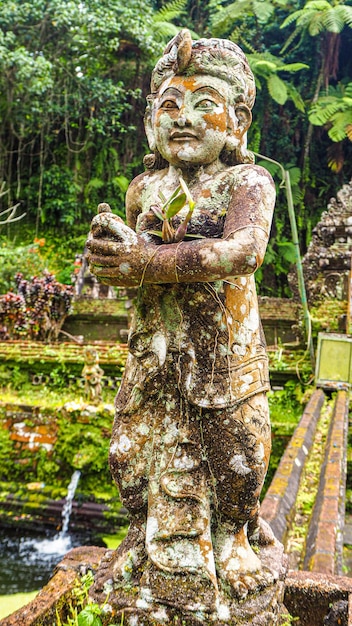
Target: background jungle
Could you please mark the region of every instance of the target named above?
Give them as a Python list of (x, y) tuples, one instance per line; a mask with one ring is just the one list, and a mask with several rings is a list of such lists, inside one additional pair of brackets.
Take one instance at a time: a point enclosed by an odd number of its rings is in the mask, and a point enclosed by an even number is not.
[[(64, 0), (1, 0), (0, 5), (0, 186), (0, 211), (20, 202), (18, 213), (27, 213), (22, 220), (6, 226), (0, 224), (0, 294), (11, 288), (16, 268), (29, 277), (47, 266), (61, 282), (70, 282), (76, 252), (82, 252), (87, 231), (98, 202), (108, 201), (117, 213), (124, 215), (124, 194), (130, 180), (143, 169), (142, 158), (148, 150), (142, 121), (151, 68), (168, 40), (183, 26), (190, 28), (194, 37), (212, 36), (229, 38), (238, 43), (247, 54), (256, 78), (258, 93), (249, 140), (250, 149), (279, 161), (290, 172), (302, 250), (306, 249), (312, 230), (329, 199), (352, 176), (352, 0), (209, 0), (83, 0), (79, 2)], [(286, 274), (294, 256), (284, 193), (279, 188), (279, 199), (265, 268), (258, 276), (262, 295), (289, 295)], [(278, 166), (267, 164), (279, 186)]]

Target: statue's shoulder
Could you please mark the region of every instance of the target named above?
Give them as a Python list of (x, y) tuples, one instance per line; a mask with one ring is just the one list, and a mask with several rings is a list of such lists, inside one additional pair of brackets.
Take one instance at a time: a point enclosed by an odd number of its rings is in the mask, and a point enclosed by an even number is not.
[(136, 176), (131, 182), (128, 188), (127, 193), (127, 197), (142, 192), (144, 188), (152, 182), (157, 176), (157, 172), (148, 170)]
[(238, 164), (227, 169), (226, 172), (232, 178), (235, 185), (247, 185), (250, 187), (260, 185), (265, 185), (269, 184), (273, 187), (274, 183), (272, 177), (268, 170), (260, 165), (252, 164)]

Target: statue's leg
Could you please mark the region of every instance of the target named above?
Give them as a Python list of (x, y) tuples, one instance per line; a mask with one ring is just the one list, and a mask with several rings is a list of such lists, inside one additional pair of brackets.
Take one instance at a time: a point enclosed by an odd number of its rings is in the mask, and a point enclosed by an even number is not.
[(265, 574), (262, 570), (261, 562), (249, 543), (247, 532), (249, 527), (254, 528), (258, 526), (259, 498), (268, 466), (271, 444), (269, 414), (266, 394), (257, 394), (234, 408), (215, 411), (205, 413), (202, 422), (203, 440), (213, 486), (214, 501), (213, 506), (214, 515), (216, 563), (219, 576), (223, 583), (231, 586), (238, 595), (246, 595), (250, 589), (264, 583)]
[(130, 414), (117, 413), (114, 424), (110, 447), (109, 461), (112, 476), (118, 486), (122, 503), (129, 512), (130, 524), (128, 534), (114, 554), (113, 575), (115, 581), (130, 581), (134, 573), (146, 558), (145, 545), (145, 534), (147, 514), (149, 466), (151, 461), (152, 441), (152, 429), (147, 402), (141, 411)]

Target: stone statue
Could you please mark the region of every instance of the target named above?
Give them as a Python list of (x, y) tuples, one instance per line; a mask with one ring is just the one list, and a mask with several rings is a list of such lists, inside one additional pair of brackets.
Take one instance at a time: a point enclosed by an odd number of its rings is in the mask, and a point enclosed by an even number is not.
[(100, 402), (102, 393), (102, 379), (104, 375), (104, 371), (99, 364), (99, 356), (97, 351), (91, 347), (87, 347), (84, 352), (84, 366), (82, 372), (82, 377), (85, 383), (84, 389), (85, 391), (85, 397), (92, 402)]
[[(108, 602), (117, 614), (124, 614), (124, 624), (267, 624), (276, 624), (283, 576), (282, 551), (259, 515), (259, 498), (268, 464), (271, 442), (267, 397), (269, 381), (265, 342), (261, 328), (253, 273), (263, 261), (270, 230), (276, 190), (268, 171), (253, 164), (253, 155), (245, 147), (255, 96), (254, 79), (243, 51), (231, 41), (216, 39), (192, 40), (188, 30), (182, 30), (168, 45), (153, 72), (145, 119), (146, 132), (152, 153), (145, 158), (147, 171), (132, 181), (126, 196), (127, 226), (103, 203), (92, 223), (88, 244), (90, 269), (103, 283), (138, 288), (129, 340), (129, 354), (122, 384), (116, 399), (116, 414), (110, 450), (111, 470), (131, 519), (128, 535), (115, 553), (108, 553), (97, 574), (93, 597), (110, 590)], [(260, 603), (252, 603), (262, 589)]]

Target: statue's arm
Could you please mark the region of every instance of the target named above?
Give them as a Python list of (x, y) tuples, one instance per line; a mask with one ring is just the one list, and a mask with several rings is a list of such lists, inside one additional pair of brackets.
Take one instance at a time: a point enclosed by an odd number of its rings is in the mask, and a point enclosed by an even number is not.
[[(234, 189), (228, 210), (222, 239), (207, 238), (170, 244), (155, 244), (149, 241), (148, 236), (144, 234), (136, 234), (132, 229), (116, 219), (112, 214), (105, 213), (94, 218), (88, 244), (90, 266), (95, 275), (103, 282), (114, 285), (135, 286), (144, 283), (204, 282), (227, 278), (231, 276), (252, 274), (262, 263), (267, 245), (275, 199), (274, 183), (266, 170), (253, 166), (240, 166), (235, 175)], [(127, 206), (127, 220), (129, 225), (134, 227), (139, 213), (138, 201), (138, 182), (129, 190)]]

